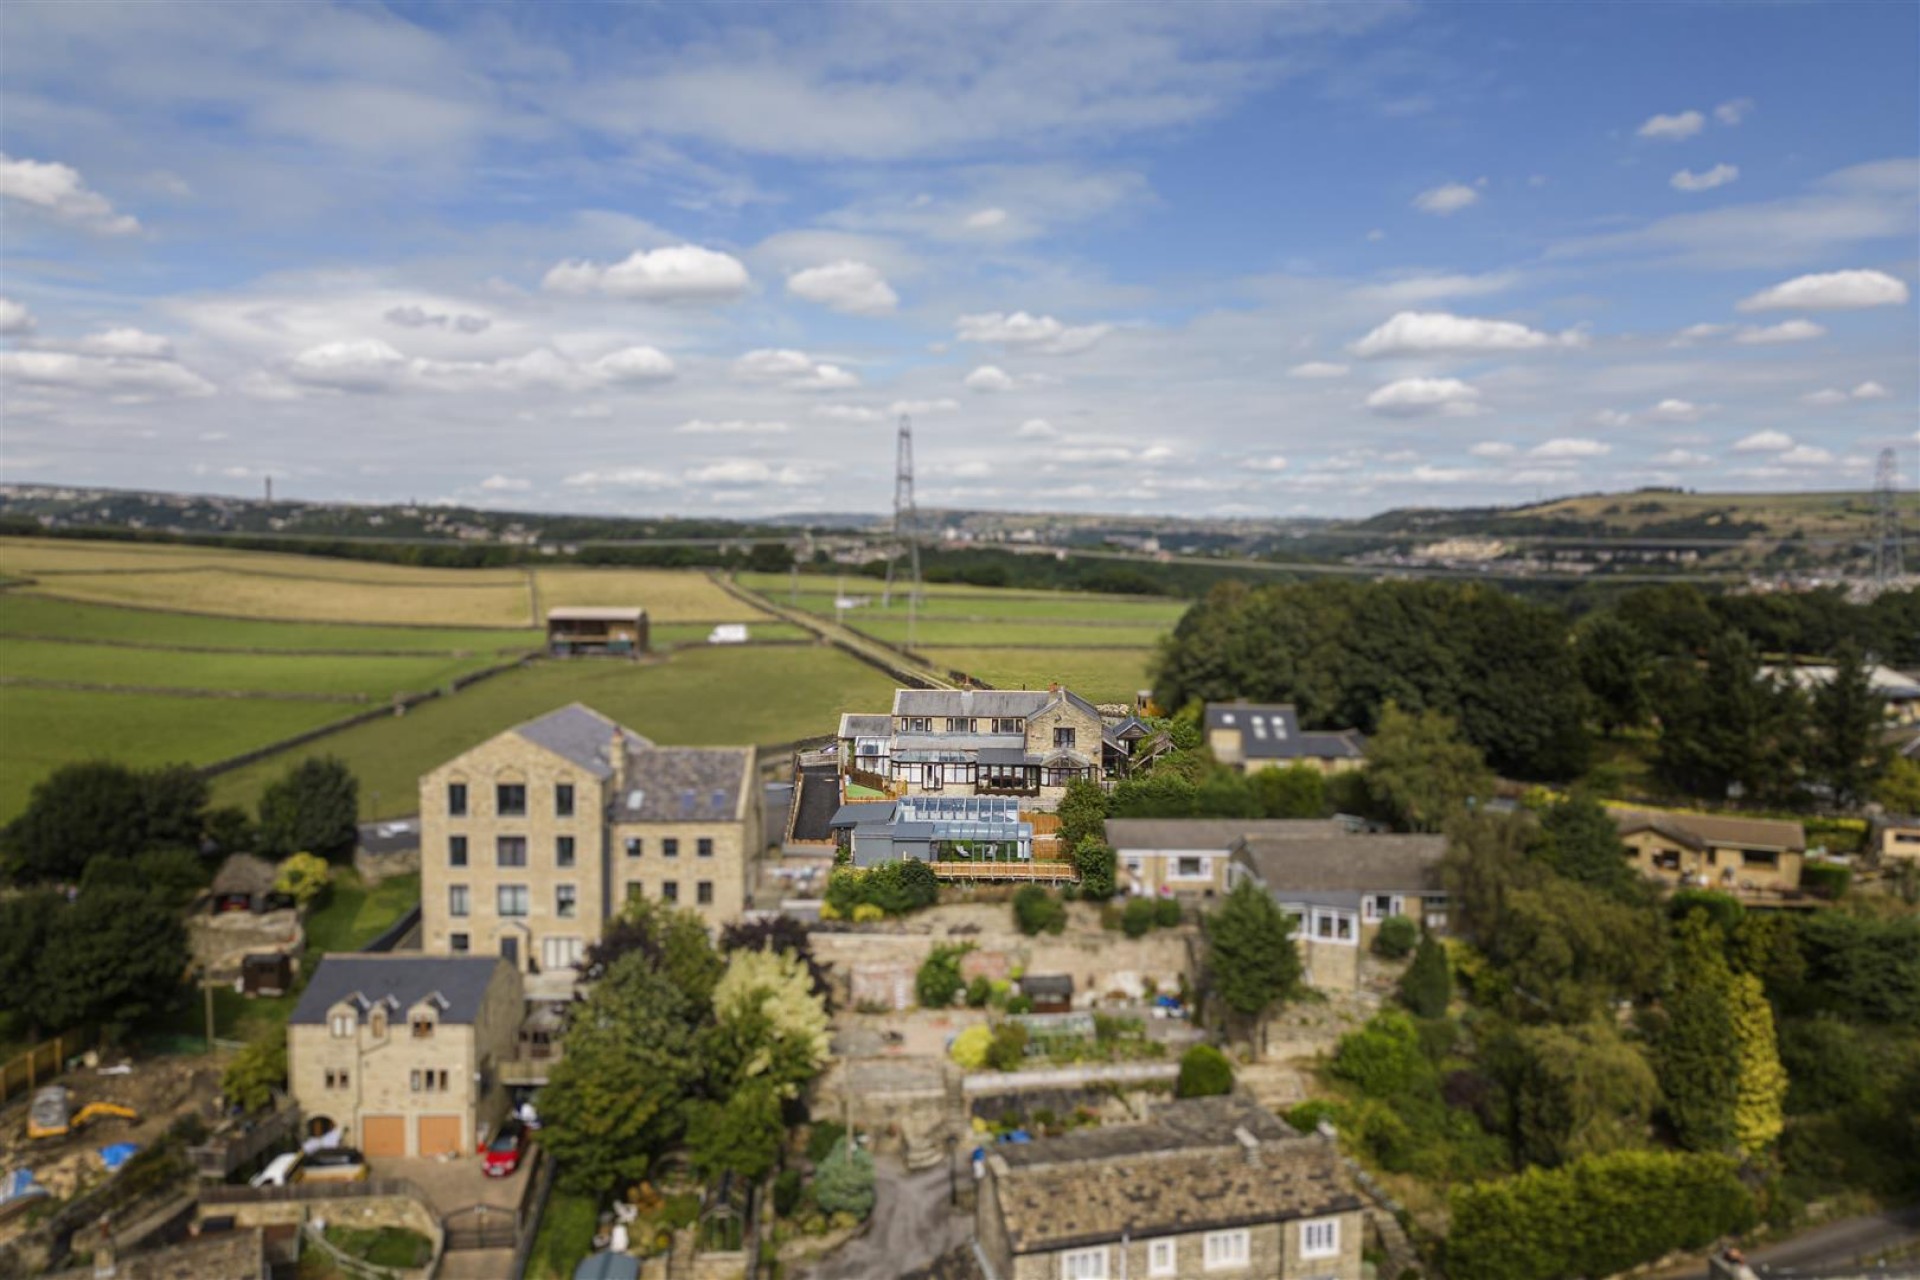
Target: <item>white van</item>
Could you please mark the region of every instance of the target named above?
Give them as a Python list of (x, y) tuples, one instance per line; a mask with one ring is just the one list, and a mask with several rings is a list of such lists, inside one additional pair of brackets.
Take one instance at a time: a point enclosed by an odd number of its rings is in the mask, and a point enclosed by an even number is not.
[(276, 1157), (249, 1181), (252, 1187), (282, 1187), (290, 1184), (302, 1160), (302, 1153), (296, 1151), (284, 1153)]

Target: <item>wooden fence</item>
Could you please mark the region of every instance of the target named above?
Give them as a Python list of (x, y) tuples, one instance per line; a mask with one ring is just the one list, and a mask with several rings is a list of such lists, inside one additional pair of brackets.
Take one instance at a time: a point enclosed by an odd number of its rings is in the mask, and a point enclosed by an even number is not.
[(988, 881), (1013, 881), (1059, 883), (1075, 881), (1078, 877), (1072, 863), (1057, 861), (1004, 862), (936, 861), (929, 864), (937, 877), (944, 880)]
[(19, 1094), (30, 1093), (40, 1086), (56, 1079), (64, 1070), (68, 1059), (95, 1047), (99, 1042), (98, 1029), (82, 1028), (68, 1031), (49, 1040), (33, 1046), (0, 1066), (0, 1103), (4, 1103)]

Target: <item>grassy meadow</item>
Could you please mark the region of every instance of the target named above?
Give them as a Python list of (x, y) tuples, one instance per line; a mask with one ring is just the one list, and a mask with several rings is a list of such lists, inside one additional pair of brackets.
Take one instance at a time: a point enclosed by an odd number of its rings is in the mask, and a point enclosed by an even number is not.
[(496, 655), (541, 648), (544, 631), (531, 628), (517, 630), (366, 626), (331, 623), (293, 623), (241, 620), (83, 603), (17, 591), (0, 592), (0, 643), (9, 644), (18, 639), (53, 639), (139, 646), (242, 651), (263, 650), (337, 653), (402, 651), (450, 655)]
[(982, 649), (923, 647), (919, 650), (943, 671), (961, 671), (1000, 689), (1040, 688), (1055, 680), (1094, 702), (1132, 702), (1137, 691), (1149, 687), (1148, 667), (1154, 651), (1150, 649), (1128, 649), (992, 648)]

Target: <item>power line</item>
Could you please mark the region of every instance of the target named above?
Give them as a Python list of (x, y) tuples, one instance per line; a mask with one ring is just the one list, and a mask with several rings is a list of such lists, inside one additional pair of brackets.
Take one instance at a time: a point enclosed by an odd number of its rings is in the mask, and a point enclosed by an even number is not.
[(910, 569), (906, 647), (910, 650), (914, 645), (918, 609), (922, 593), (922, 585), (917, 508), (915, 504), (912, 430), (910, 416), (902, 414), (898, 424), (895, 488), (886, 579), (883, 590), (882, 609), (890, 607), (897, 561), (903, 549), (908, 556)]
[(1891, 446), (1880, 451), (1875, 475), (1876, 536), (1874, 574), (1876, 584), (1883, 588), (1888, 587), (1904, 575), (1901, 522), (1897, 504), (1898, 474), (1897, 454)]

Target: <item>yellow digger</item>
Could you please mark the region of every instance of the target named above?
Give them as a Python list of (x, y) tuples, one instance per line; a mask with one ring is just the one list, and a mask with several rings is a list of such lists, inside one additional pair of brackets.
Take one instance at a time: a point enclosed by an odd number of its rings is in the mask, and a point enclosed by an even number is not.
[(76, 1112), (72, 1110), (70, 1090), (56, 1084), (36, 1091), (30, 1106), (28, 1118), (28, 1135), (30, 1139), (61, 1137), (81, 1129), (94, 1120), (104, 1117), (116, 1117), (132, 1121), (138, 1119), (138, 1113), (131, 1108), (110, 1102), (98, 1101), (86, 1104)]

